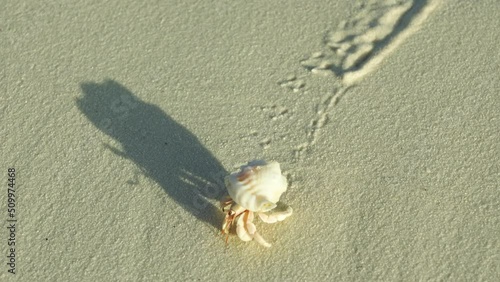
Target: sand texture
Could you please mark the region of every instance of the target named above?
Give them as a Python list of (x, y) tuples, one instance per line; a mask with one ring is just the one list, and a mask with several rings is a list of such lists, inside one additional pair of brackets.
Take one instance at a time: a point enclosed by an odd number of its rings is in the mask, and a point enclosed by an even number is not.
[[(497, 1), (406, 0), (310, 1), (94, 1), (28, 1), (3, 1), (0, 13), (0, 130), (1, 184), (0, 281), (500, 281), (500, 6)], [(227, 246), (220, 231), (224, 217), (218, 202), (225, 194), (224, 177), (255, 158), (278, 161), (290, 185), (280, 201), (294, 208), (293, 216), (273, 225), (254, 220), (259, 232), (273, 247), (268, 248), (230, 236)], [(8, 212), (9, 199), (15, 202), (15, 212)], [(9, 180), (8, 169), (15, 168), (15, 180)], [(14, 190), (9, 195), (8, 184), (15, 181)], [(7, 265), (13, 253), (15, 265)]]

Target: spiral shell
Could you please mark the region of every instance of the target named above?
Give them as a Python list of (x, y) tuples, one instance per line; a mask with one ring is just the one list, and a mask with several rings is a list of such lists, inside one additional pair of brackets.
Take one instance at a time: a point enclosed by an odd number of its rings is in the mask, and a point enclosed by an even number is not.
[(287, 189), (287, 179), (282, 175), (279, 163), (275, 162), (266, 163), (265, 161), (255, 161), (241, 167), (240, 171), (233, 173), (225, 178), (225, 183), (230, 196), (238, 204), (248, 210), (255, 212), (265, 212), (275, 208), (280, 197)]

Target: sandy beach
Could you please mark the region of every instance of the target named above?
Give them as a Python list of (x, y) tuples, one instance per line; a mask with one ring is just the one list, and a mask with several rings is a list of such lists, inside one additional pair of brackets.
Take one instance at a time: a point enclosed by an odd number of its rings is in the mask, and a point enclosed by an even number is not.
[[(0, 26), (0, 124), (3, 188), (0, 197), (2, 216), (0, 281), (500, 281), (500, 17), (500, 5), (494, 1), (402, 1), (376, 0), (307, 2), (303, 1), (144, 1), (29, 1), (3, 2)], [(293, 216), (272, 225), (255, 219), (257, 230), (273, 246), (267, 249), (254, 241), (244, 242), (231, 233), (227, 245), (220, 229), (225, 216), (218, 203), (227, 193), (223, 178), (251, 160), (278, 161), (289, 184), (280, 201), (294, 208)]]

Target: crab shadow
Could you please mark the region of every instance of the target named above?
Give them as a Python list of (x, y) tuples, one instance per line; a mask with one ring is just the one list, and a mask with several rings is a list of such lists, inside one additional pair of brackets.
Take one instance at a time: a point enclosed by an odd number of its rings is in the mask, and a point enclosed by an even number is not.
[(198, 219), (209, 224), (218, 229), (223, 219), (220, 209), (214, 206), (209, 200), (219, 200), (225, 193), (223, 178), (227, 173), (220, 163), (200, 142), (192, 133), (157, 106), (140, 100), (130, 91), (118, 82), (111, 80), (107, 80), (102, 83), (86, 82), (80, 84), (83, 96), (77, 99), (76, 103), (81, 112), (99, 129), (120, 143), (121, 149), (115, 148), (107, 144), (104, 146), (117, 155), (133, 161), (140, 169), (142, 174), (157, 182), (161, 186), (168, 196)]

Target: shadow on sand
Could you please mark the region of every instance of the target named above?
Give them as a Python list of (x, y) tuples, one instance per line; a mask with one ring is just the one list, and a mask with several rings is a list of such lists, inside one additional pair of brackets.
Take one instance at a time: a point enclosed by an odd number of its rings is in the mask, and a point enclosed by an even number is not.
[(220, 199), (225, 193), (223, 178), (227, 173), (219, 162), (200, 142), (191, 132), (174, 120), (159, 107), (141, 101), (131, 92), (120, 84), (112, 80), (107, 80), (102, 83), (86, 82), (80, 85), (84, 96), (77, 99), (77, 106), (95, 126), (113, 138), (121, 144), (122, 150), (105, 145), (116, 154), (135, 162), (144, 174), (160, 184), (164, 191), (181, 206), (199, 219), (219, 229), (223, 219), (221, 211), (207, 200), (212, 199)]

